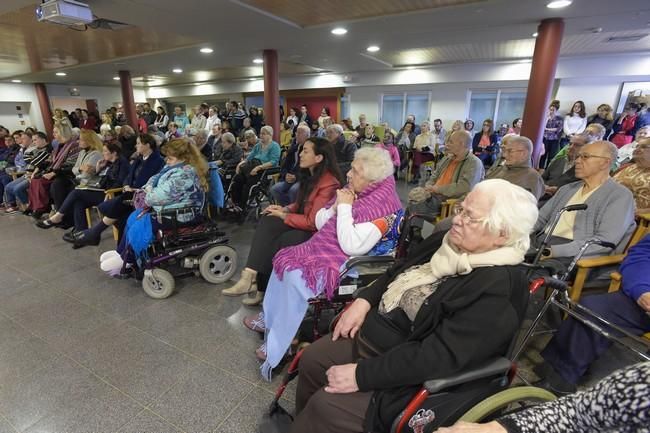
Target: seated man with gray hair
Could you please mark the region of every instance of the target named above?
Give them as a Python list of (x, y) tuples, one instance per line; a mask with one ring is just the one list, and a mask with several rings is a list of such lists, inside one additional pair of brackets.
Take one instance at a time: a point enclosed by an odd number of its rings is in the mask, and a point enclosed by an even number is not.
[[(409, 194), (409, 205), (408, 210), (409, 214), (418, 214), (433, 217), (440, 214), (443, 201), (452, 198), (459, 198), (464, 196), (479, 182), (483, 179), (484, 173), (483, 162), (472, 153), (472, 136), (466, 131), (456, 131), (451, 136), (446, 148), (446, 155), (440, 162), (431, 177), (423, 187), (414, 188)], [(422, 218), (414, 218), (411, 223), (414, 239), (421, 240)]]
[(531, 159), (533, 145), (530, 139), (524, 136), (510, 135), (506, 135), (503, 140), (502, 149), (503, 164), (493, 165), (488, 171), (486, 175), (486, 179), (503, 179), (521, 187), (533, 194), (537, 200), (544, 194), (544, 184), (541, 177), (537, 171), (532, 168)]
[[(551, 199), (541, 208), (532, 239), (532, 245), (538, 249), (545, 234), (545, 228), (559, 210), (568, 205), (585, 204), (589, 207), (584, 211), (564, 212), (552, 233), (551, 245), (544, 249), (542, 258), (558, 270), (565, 269), (587, 240), (594, 238), (613, 243), (618, 246), (613, 252), (617, 253), (624, 247), (635, 226), (634, 216), (635, 204), (632, 194), (629, 190), (612, 179), (609, 174), (612, 162), (617, 158), (617, 147), (609, 141), (598, 141), (585, 145), (575, 156), (575, 174), (579, 181), (561, 187)], [(600, 255), (612, 253), (610, 249), (597, 245), (593, 245), (587, 250), (586, 255)]]
[(343, 133), (343, 127), (338, 124), (331, 124), (326, 129), (326, 137), (334, 147), (337, 161), (342, 173), (346, 173), (350, 170), (351, 164), (357, 149), (355, 144), (345, 140), (345, 137)]
[(567, 150), (564, 155), (556, 158), (549, 164), (542, 175), (545, 186), (545, 193), (542, 199), (545, 203), (559, 188), (565, 185), (579, 180), (575, 175), (575, 161), (577, 153), (588, 143), (588, 135), (584, 133), (572, 135)]

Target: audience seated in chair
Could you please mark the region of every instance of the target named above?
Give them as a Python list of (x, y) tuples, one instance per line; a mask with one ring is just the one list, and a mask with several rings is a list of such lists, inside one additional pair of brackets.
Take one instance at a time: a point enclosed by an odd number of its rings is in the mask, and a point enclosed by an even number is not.
[(156, 141), (153, 136), (146, 134), (141, 134), (136, 141), (136, 152), (138, 156), (133, 160), (123, 186), (123, 193), (112, 199), (102, 202), (97, 206), (103, 216), (102, 220), (89, 229), (79, 232), (71, 239), (63, 239), (74, 244), (74, 249), (89, 245), (99, 245), (101, 238), (101, 233), (110, 226), (115, 225), (122, 236), (126, 219), (133, 209), (132, 205), (125, 202), (131, 200), (135, 191), (143, 187), (151, 177), (159, 172), (164, 165), (164, 161), (157, 149)]
[[(102, 255), (101, 269), (112, 275), (122, 269), (123, 262), (129, 262), (139, 259), (153, 240), (154, 232), (176, 224), (188, 224), (201, 216), (208, 184), (207, 176), (208, 166), (200, 151), (188, 139), (174, 139), (164, 146), (166, 164), (159, 173), (150, 178), (140, 191), (143, 195), (144, 200), (141, 207), (133, 211), (129, 217), (124, 235), (115, 253)], [(163, 212), (183, 210), (168, 221)], [(141, 230), (150, 225), (150, 232), (146, 233)], [(133, 243), (134, 236), (138, 241), (137, 245)], [(141, 220), (150, 217), (150, 222)]]
[(425, 162), (436, 161), (438, 153), (436, 138), (430, 131), (430, 125), (428, 121), (424, 121), (421, 125), (421, 133), (416, 136), (412, 149), (413, 153), (413, 163), (412, 168), (413, 178), (410, 183), (414, 184), (419, 183), (420, 177), (420, 168)]
[(526, 137), (518, 135), (508, 135), (503, 139), (502, 150), (503, 160), (502, 164), (492, 166), (485, 176), (486, 179), (503, 179), (523, 188), (532, 193), (538, 200), (544, 192), (544, 184), (541, 177), (537, 171), (532, 168), (531, 159), (533, 147), (531, 140)]
[(220, 140), (220, 148), (219, 155), (216, 160), (216, 163), (222, 172), (231, 171), (235, 171), (238, 164), (243, 160), (244, 152), (237, 142), (233, 134), (228, 132), (221, 135)]
[(282, 165), (279, 181), (271, 187), (270, 192), (276, 203), (281, 206), (285, 206), (295, 202), (300, 186), (297, 175), (300, 170), (299, 164), (301, 160), (299, 156), (303, 145), (310, 136), (310, 129), (305, 125), (301, 125), (296, 128), (295, 138), (288, 150)]
[(443, 240), (439, 248), (421, 253), (394, 267), (361, 292), (349, 308), (341, 315), (332, 334), (323, 337), (307, 348), (301, 359), (296, 397), (297, 417), (289, 432), (342, 432), (389, 431), (392, 422), (426, 380), (446, 377), (505, 354), (522, 320), (527, 305), (527, 278), (522, 263), (529, 244), (529, 234), (537, 218), (537, 203), (532, 194), (504, 180), (488, 180), (477, 184), (464, 200), (449, 233), (434, 235)]
[(621, 147), (619, 150), (617, 162), (620, 167), (632, 161), (633, 153), (637, 146), (640, 141), (645, 138), (650, 137), (650, 124), (637, 130), (634, 141)]
[[(21, 133), (21, 142), (20, 149), (14, 159), (15, 165), (8, 171), (12, 174), (4, 173), (0, 180), (3, 184), (4, 188), (0, 187), (0, 190), (2, 190), (7, 213), (11, 213), (16, 210), (17, 203), (20, 201), (24, 209), (23, 210), (27, 209), (28, 201), (28, 190), (31, 178), (36, 174), (45, 169), (51, 162), (52, 146), (48, 143), (47, 136), (42, 132), (38, 132), (31, 136), (26, 132)], [(16, 176), (15, 180), (12, 178)]]
[(316, 214), (315, 224), (318, 231), (307, 242), (280, 250), (273, 259), (273, 270), (264, 300), (263, 317), (259, 327), (266, 330), (266, 342), (256, 353), (260, 359), (266, 359), (261, 371), (264, 377), (270, 378), (272, 368), (276, 367), (284, 356), (306, 312), (309, 298), (324, 294), (330, 299), (338, 286), (340, 268), (350, 256), (370, 254), (375, 255), (387, 254), (395, 247), (398, 237), (398, 227), (402, 211), (402, 206), (396, 191), (391, 158), (385, 151), (375, 148), (364, 148), (357, 151), (350, 170), (347, 175), (348, 185), (338, 191), (330, 203)]
[(542, 177), (545, 185), (544, 194), (541, 200), (545, 202), (561, 187), (565, 185), (579, 180), (575, 175), (575, 159), (577, 154), (581, 151), (582, 147), (588, 143), (588, 136), (583, 133), (573, 135), (567, 148), (567, 152), (553, 160), (543, 172)]
[(336, 154), (336, 158), (341, 172), (346, 173), (349, 171), (351, 163), (354, 158), (355, 153), (357, 149), (356, 145), (352, 142), (345, 139), (342, 126), (334, 123), (326, 128), (326, 137), (334, 147)]
[(637, 214), (641, 214), (650, 213), (650, 138), (645, 138), (640, 140), (633, 153), (632, 163), (623, 168), (613, 176), (613, 179), (629, 189), (632, 193), (636, 204), (636, 210)]
[[(409, 202), (408, 213), (432, 216), (439, 215), (443, 203), (446, 199), (463, 197), (479, 182), (483, 179), (484, 173), (483, 163), (473, 154), (471, 146), (472, 140), (470, 134), (465, 131), (455, 131), (446, 145), (446, 156), (441, 160), (433, 174), (423, 188), (419, 187), (412, 190), (409, 195)], [(411, 223), (414, 230), (414, 236), (418, 238), (424, 221), (420, 218), (414, 218)]]
[(498, 136), (493, 129), (493, 121), (490, 119), (485, 119), (482, 126), (482, 130), (478, 133), (474, 135), (472, 144), (473, 152), (483, 163), (486, 170), (491, 167), (496, 161), (499, 150)]
[(28, 191), (29, 205), (33, 218), (38, 219), (50, 209), (50, 201), (52, 201), (55, 209), (60, 208), (66, 196), (74, 187), (73, 180), (75, 176), (72, 169), (76, 164), (80, 151), (78, 139), (74, 137), (68, 121), (67, 123), (65, 118), (62, 122), (56, 123), (53, 132), (54, 138), (60, 143), (58, 148), (52, 157), (52, 161), (46, 168), (31, 179)]
[[(641, 335), (650, 331), (650, 271), (650, 235), (646, 235), (643, 239), (629, 250), (619, 270), (622, 275), (622, 291), (584, 297), (580, 302), (583, 306), (635, 335)], [(612, 344), (611, 340), (597, 333), (572, 317), (565, 320), (541, 354), (546, 362), (535, 369), (543, 379), (539, 384), (557, 394), (572, 392), (576, 391), (576, 385), (592, 363)]]
[[(561, 187), (549, 201), (541, 208), (539, 218), (536, 224), (532, 244), (537, 248), (544, 236), (543, 230), (547, 224), (563, 206), (585, 203), (589, 207), (583, 211), (563, 213), (552, 234), (551, 245), (544, 252), (542, 258), (559, 269), (565, 269), (586, 241), (594, 237), (618, 246), (615, 252), (623, 249), (635, 226), (634, 217), (634, 200), (632, 194), (628, 189), (611, 179), (609, 173), (612, 162), (616, 160), (617, 150), (614, 144), (607, 141), (597, 141), (584, 146), (576, 155), (575, 174), (579, 181)], [(607, 248), (593, 244), (585, 253), (585, 257), (612, 253)]]
[(86, 209), (98, 205), (104, 201), (106, 190), (121, 188), (129, 170), (129, 162), (121, 153), (120, 147), (115, 143), (108, 143), (103, 146), (103, 159), (98, 161), (94, 170), (96, 175), (91, 178), (86, 179), (66, 197), (60, 209), (53, 215), (45, 220), (39, 221), (36, 225), (41, 228), (46, 229), (64, 224), (67, 216), (72, 214), (74, 223), (73, 229), (65, 235), (67, 240), (73, 240), (76, 234), (89, 228), (85, 213)]
[[(316, 213), (330, 201), (342, 184), (342, 176), (337, 165), (333, 147), (326, 139), (312, 137), (307, 139), (302, 148), (299, 159), (299, 171), (294, 172), (300, 177), (298, 199), (288, 206), (272, 205), (265, 209), (265, 215), (260, 221), (253, 237), (247, 263), (238, 282), (232, 287), (221, 292), (226, 296), (235, 296), (255, 292), (255, 297), (244, 299), (244, 305), (256, 305), (260, 303), (272, 272), (272, 259), (281, 248), (302, 243), (308, 240), (316, 230)], [(298, 127), (298, 134), (305, 134), (308, 127)]]
[(252, 186), (258, 182), (264, 170), (278, 165), (280, 160), (281, 150), (279, 144), (273, 140), (273, 129), (269, 126), (261, 127), (260, 140), (244, 160), (237, 167), (237, 173), (232, 181), (231, 191), (233, 204), (235, 205), (234, 211), (242, 221), (246, 214), (249, 191)]

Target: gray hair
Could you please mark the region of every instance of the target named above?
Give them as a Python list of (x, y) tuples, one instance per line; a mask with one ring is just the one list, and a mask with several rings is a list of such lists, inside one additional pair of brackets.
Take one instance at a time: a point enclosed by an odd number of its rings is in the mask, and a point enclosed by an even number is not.
[(489, 231), (494, 234), (504, 233), (507, 237), (506, 246), (512, 247), (520, 251), (523, 257), (530, 245), (530, 235), (538, 218), (537, 200), (531, 193), (521, 187), (502, 179), (490, 179), (477, 183), (471, 191), (487, 197), (491, 202), (491, 207), (485, 223)]
[(311, 133), (311, 129), (305, 124), (301, 124), (296, 128), (297, 132), (298, 130), (305, 131), (309, 136)]
[(268, 125), (266, 125), (261, 128), (260, 133), (264, 132), (270, 135), (271, 136), (273, 136), (273, 132), (274, 132), (272, 127)]
[[(591, 142), (603, 140), (604, 136), (606, 132), (606, 128), (602, 125), (598, 123), (590, 123), (586, 128), (584, 132), (588, 138), (588, 143)], [(588, 131), (593, 131), (594, 134), (589, 133)]]
[(601, 145), (605, 147), (605, 151), (609, 154), (610, 161), (613, 162), (617, 161), (618, 155), (618, 149), (615, 144), (609, 141), (603, 140), (598, 140), (588, 144), (597, 144)]
[(355, 151), (354, 161), (358, 162), (361, 167), (363, 172), (362, 176), (367, 180), (371, 182), (379, 182), (393, 175), (394, 169), (390, 155), (385, 149), (372, 147), (365, 147)]
[(450, 139), (457, 135), (459, 135), (464, 142), (465, 146), (465, 148), (470, 149), (472, 149), (472, 136), (467, 131), (463, 130), (459, 130), (452, 133)]
[(512, 144), (517, 143), (522, 145), (525, 149), (529, 159), (532, 154), (533, 150), (533, 143), (528, 137), (515, 135), (509, 139), (509, 144)]
[(326, 131), (334, 131), (339, 135), (343, 134), (343, 128), (341, 125), (337, 124), (331, 124), (333, 125), (329, 125), (326, 129)]
[[(232, 133), (228, 132), (221, 135), (221, 140), (223, 141), (227, 141), (234, 144), (236, 141), (235, 137)], [(247, 132), (249, 132), (248, 130)], [(254, 136), (254, 133), (253, 134)]]
[[(426, 125), (430, 130), (431, 125), (429, 121), (426, 120), (420, 123), (421, 126)], [(414, 118), (416, 117), (414, 116), (413, 116)]]
[(257, 138), (255, 131), (251, 130), (246, 130), (244, 133), (244, 138), (247, 139), (251, 137), (253, 137)]

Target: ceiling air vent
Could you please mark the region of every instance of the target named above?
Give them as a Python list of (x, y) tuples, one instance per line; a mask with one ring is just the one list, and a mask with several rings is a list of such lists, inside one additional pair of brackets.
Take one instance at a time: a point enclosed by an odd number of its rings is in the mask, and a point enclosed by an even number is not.
[(622, 36), (616, 36), (610, 37), (605, 41), (608, 42), (633, 42), (638, 41), (648, 36), (648, 34), (636, 34), (638, 35)]

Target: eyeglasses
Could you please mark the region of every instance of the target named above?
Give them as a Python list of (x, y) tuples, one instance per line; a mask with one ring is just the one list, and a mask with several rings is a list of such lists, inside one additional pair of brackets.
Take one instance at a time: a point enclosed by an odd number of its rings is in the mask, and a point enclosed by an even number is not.
[(465, 224), (469, 225), (470, 224), (478, 224), (483, 222), (487, 220), (487, 218), (471, 218), (460, 203), (458, 203), (453, 206), (452, 211), (453, 216), (460, 216), (461, 221)]
[(518, 152), (523, 152), (524, 150), (525, 149), (518, 148), (514, 149), (510, 148), (503, 148), (502, 153), (506, 154)]
[(581, 159), (587, 161), (592, 158), (609, 159), (611, 159), (609, 157), (597, 155), (586, 153), (578, 153), (575, 158), (576, 160)]

